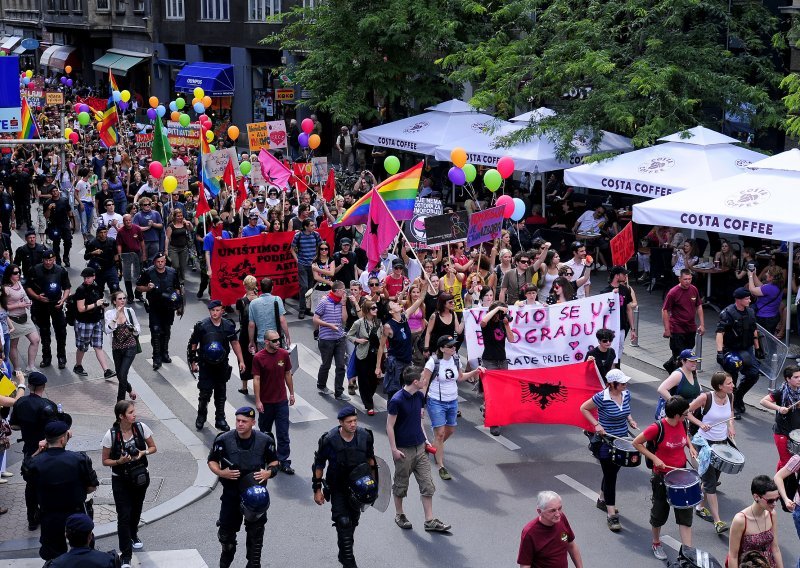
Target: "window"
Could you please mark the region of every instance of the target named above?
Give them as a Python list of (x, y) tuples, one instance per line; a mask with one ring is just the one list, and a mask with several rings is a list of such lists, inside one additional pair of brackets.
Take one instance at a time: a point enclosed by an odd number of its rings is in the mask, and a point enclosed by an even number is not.
[(134, 12), (136, 13), (140, 13), (145, 12), (146, 8), (146, 1), (144, 0), (134, 0), (133, 7)]
[(303, 8), (309, 8), (311, 9), (315, 8), (316, 0), (303, 0)]
[(183, 20), (184, 18), (184, 0), (166, 0), (166, 19)]
[(119, 13), (124, 13), (126, 10), (126, 0), (116, 0), (116, 12)]
[(82, 13), (82, 0), (72, 0), (72, 11), (76, 13)]
[(48, 12), (55, 12), (57, 8), (56, 7), (56, 0), (48, 0), (47, 4), (47, 8)]
[(58, 5), (59, 3), (59, 9), (61, 12), (65, 12), (69, 10), (68, 1), (69, 0), (59, 0)]
[(214, 20), (229, 21), (229, 0), (201, 0), (201, 9), (200, 20)]
[(97, 10), (100, 11), (109, 11), (110, 9), (110, 0), (97, 0)]
[(270, 17), (280, 13), (281, 11), (281, 0), (249, 0), (249, 4), (248, 17), (249, 21), (254, 21), (261, 22), (265, 21)]

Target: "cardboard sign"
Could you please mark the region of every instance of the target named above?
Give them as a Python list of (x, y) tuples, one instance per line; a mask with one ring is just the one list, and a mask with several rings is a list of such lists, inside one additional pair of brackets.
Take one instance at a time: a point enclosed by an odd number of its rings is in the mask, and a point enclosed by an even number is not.
[(269, 148), (276, 149), (287, 148), (287, 138), (286, 123), (282, 120), (275, 121), (270, 121), (267, 123), (269, 128)]
[(269, 126), (267, 122), (260, 122), (256, 123), (247, 123), (247, 129), (250, 152), (257, 152), (263, 149), (270, 149), (269, 130)]
[(317, 157), (311, 159), (311, 171), (310, 184), (323, 184), (326, 182), (328, 175), (327, 157), (315, 158)]
[(222, 177), (229, 161), (232, 160), (237, 178), (242, 175), (239, 167), (238, 158), (235, 148), (227, 148), (223, 149), (219, 149), (209, 154), (203, 156), (203, 167), (209, 177)]
[(615, 266), (619, 265), (624, 266), (635, 253), (635, 247), (633, 233), (633, 223), (629, 222), (618, 234), (611, 239), (610, 244), (612, 255), (612, 262)]
[(466, 211), (459, 211), (457, 212), (429, 217), (424, 219), (427, 243), (428, 246), (447, 244), (466, 240), (468, 231), (469, 223), (468, 215)]
[(469, 226), (467, 238), (467, 247), (470, 248), (484, 242), (496, 239), (500, 237), (504, 219), (504, 213), (505, 207), (501, 206), (474, 212), (469, 221)]
[(425, 218), (432, 216), (441, 215), (443, 211), (443, 205), (441, 199), (417, 198), (415, 202), (414, 210), (414, 214), (410, 222), (404, 225), (404, 233), (412, 247), (417, 248), (425, 247), (427, 243), (425, 225)]
[(175, 149), (181, 146), (196, 148), (200, 148), (200, 127), (199, 123), (190, 123), (187, 127), (183, 127), (179, 122), (167, 121), (167, 134), (170, 145)]
[(256, 158), (251, 161), (252, 167), (249, 175), (252, 185), (266, 187), (268, 184), (266, 180), (263, 175), (260, 164)]
[(158, 191), (162, 191), (162, 187), (163, 179), (170, 175), (176, 178), (178, 184), (175, 191), (178, 192), (183, 192), (189, 190), (189, 172), (187, 166), (164, 166), (164, 172), (161, 178), (156, 179), (152, 187)]
[(48, 106), (53, 105), (64, 105), (64, 94), (61, 92), (46, 92), (46, 103)]

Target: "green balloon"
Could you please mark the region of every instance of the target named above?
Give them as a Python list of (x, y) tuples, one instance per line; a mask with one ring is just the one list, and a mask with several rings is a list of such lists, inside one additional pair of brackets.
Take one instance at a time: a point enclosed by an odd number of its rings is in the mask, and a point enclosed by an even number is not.
[(502, 183), (502, 177), (500, 173), (495, 169), (491, 169), (486, 171), (483, 178), (485, 186), (492, 192), (497, 191)]
[(179, 110), (182, 110), (184, 107), (186, 103), (184, 99), (182, 98), (177, 98), (175, 101), (176, 105)]
[(216, 151), (216, 149), (215, 145), (211, 144), (209, 144), (209, 151), (212, 153)]
[(471, 183), (475, 180), (477, 175), (477, 171), (474, 165), (468, 163), (461, 169), (464, 171), (465, 175), (466, 182)]
[(247, 161), (243, 161), (240, 165), (240, 170), (243, 175), (247, 175), (250, 173), (252, 166), (251, 162)]
[(384, 167), (387, 173), (391, 175), (395, 174), (399, 171), (400, 167), (400, 163), (399, 159), (395, 156), (391, 155), (386, 157), (384, 161)]
[(186, 127), (190, 124), (191, 120), (189, 115), (184, 113), (181, 113), (179, 117), (179, 122), (181, 126)]
[(91, 118), (88, 112), (80, 112), (78, 115), (78, 120), (80, 125), (85, 126), (86, 126), (91, 122)]

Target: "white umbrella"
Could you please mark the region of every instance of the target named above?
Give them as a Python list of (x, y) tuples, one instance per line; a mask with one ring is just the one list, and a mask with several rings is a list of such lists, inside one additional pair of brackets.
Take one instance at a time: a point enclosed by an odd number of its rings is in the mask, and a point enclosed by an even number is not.
[(690, 137), (684, 138), (679, 132), (660, 139), (663, 143), (597, 162), (578, 166), (565, 172), (565, 184), (655, 198), (677, 193), (697, 184), (710, 182), (742, 173), (749, 164), (763, 158), (762, 154), (734, 145), (738, 140), (699, 126), (689, 130)]
[(540, 107), (536, 109), (516, 116), (510, 119), (510, 122), (527, 124), (531, 122), (537, 122), (545, 118), (557, 115), (556, 111), (546, 107)]

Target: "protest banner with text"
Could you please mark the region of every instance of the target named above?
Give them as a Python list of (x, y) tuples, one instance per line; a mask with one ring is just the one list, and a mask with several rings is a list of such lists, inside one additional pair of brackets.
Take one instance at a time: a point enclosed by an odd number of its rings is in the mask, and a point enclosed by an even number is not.
[(417, 248), (425, 247), (427, 243), (425, 225), (425, 219), (430, 216), (442, 215), (443, 205), (441, 199), (417, 198), (414, 207), (414, 214), (410, 222), (404, 224), (403, 228), (405, 236), (412, 247)]
[(469, 227), (467, 237), (467, 247), (470, 248), (484, 242), (496, 239), (500, 237), (504, 218), (503, 214), (506, 207), (500, 206), (474, 212), (469, 219)]

